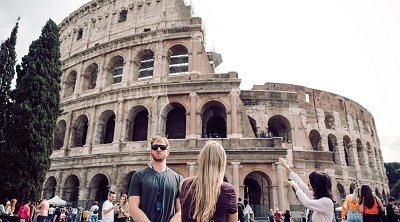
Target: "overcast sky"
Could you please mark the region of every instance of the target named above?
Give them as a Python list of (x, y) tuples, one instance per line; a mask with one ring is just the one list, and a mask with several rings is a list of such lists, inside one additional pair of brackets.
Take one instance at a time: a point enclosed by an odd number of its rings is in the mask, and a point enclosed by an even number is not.
[[(192, 5), (196, 16), (202, 17), (206, 32), (206, 48), (222, 54), (223, 63), (217, 68), (217, 72), (237, 71), (242, 82), (241, 89), (249, 89), (255, 84), (263, 84), (267, 82), (273, 82), (297, 84), (342, 95), (359, 103), (372, 113), (375, 119), (385, 162), (400, 162), (400, 115), (399, 82), (398, 78), (400, 71), (400, 1), (394, 0), (261, 0), (240, 1), (236, 0), (192, 0)], [(30, 43), (38, 37), (42, 27), (50, 17), (58, 24), (66, 17), (89, 0), (1, 0), (0, 15), (0, 39), (5, 40), (9, 35), (17, 17), (21, 17), (17, 46), (18, 59), (27, 54)]]

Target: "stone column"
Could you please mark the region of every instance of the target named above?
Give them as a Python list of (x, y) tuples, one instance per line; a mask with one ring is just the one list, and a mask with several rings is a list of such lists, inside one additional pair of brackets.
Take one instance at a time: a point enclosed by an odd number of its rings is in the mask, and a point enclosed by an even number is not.
[[(231, 162), (232, 166), (232, 184), (235, 188), (236, 195), (239, 197), (240, 194), (239, 191), (240, 180), (239, 175), (239, 168), (240, 162)], [(243, 197), (242, 198), (243, 200)]]
[(283, 169), (281, 165), (277, 164), (276, 167), (277, 182), (278, 200), (278, 205), (280, 210), (285, 209), (285, 204), (284, 189), (285, 191), (284, 184), (284, 178)]
[(237, 113), (237, 97), (239, 93), (239, 90), (237, 89), (232, 89), (231, 94), (230, 92), (231, 98), (231, 137), (236, 138), (238, 137)]
[(153, 96), (153, 101), (152, 112), (151, 117), (152, 115), (152, 125), (151, 123), (152, 131), (152, 135), (149, 136), (152, 136), (157, 135), (158, 123), (158, 96)]
[(124, 99), (120, 98), (119, 100), (118, 98), (118, 108), (115, 125), (115, 131), (116, 129), (114, 136), (113, 142), (119, 142), (123, 140), (121, 133), (123, 125), (122, 122), (123, 122), (124, 104)]
[[(91, 107), (92, 111), (91, 110), (92, 116), (91, 114), (90, 119), (88, 125), (88, 131), (87, 138), (89, 138), (91, 139), (90, 144), (87, 144), (91, 147), (95, 144), (96, 140), (96, 136), (97, 136), (95, 131), (96, 129), (96, 123), (97, 107), (95, 106), (93, 106)], [(90, 155), (91, 151), (91, 149), (89, 152)]]
[(83, 62), (82, 61), (79, 65), (78, 69), (81, 71), (77, 72), (77, 77), (75, 87), (73, 94), (74, 95), (79, 95), (81, 93), (82, 89), (82, 86), (84, 75), (83, 71), (84, 72), (83, 68), (84, 68)]
[(191, 138), (195, 138), (196, 136), (196, 108), (197, 98), (197, 94), (196, 92), (192, 92), (189, 94), (190, 100), (190, 126), (189, 137)]
[(71, 130), (73, 128), (72, 117), (72, 113), (70, 110), (67, 114), (67, 121), (66, 125), (67, 125), (64, 138), (64, 142), (63, 147), (65, 148), (69, 148), (70, 146), (70, 142), (72, 138), (72, 135), (71, 131), (73, 132), (73, 130)]
[(196, 176), (195, 175), (196, 163), (194, 162), (189, 162), (187, 163), (188, 171), (188, 177)]

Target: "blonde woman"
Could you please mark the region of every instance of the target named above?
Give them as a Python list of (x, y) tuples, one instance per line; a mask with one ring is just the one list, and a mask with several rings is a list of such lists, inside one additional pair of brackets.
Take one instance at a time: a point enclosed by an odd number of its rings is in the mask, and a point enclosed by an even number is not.
[(220, 222), (238, 222), (237, 203), (237, 199), (234, 187), (230, 184), (223, 182), (226, 164), (226, 155), (222, 146), (218, 143), (214, 141), (209, 141), (203, 148), (198, 158), (198, 168), (197, 175), (186, 179), (182, 182), (180, 200), (182, 208), (182, 222), (207, 222), (211, 221)]
[(129, 208), (128, 203), (127, 196), (126, 194), (122, 194), (120, 198), (120, 202), (118, 203), (119, 207), (119, 211), (118, 209), (117, 214), (118, 214), (116, 219), (115, 222), (125, 222), (127, 221), (129, 217), (129, 212), (128, 214)]
[(356, 188), (355, 188), (352, 194), (347, 195), (344, 202), (343, 201), (341, 217), (342, 215), (342, 221), (346, 221), (347, 218), (347, 222), (362, 222), (362, 216), (360, 212), (359, 211), (359, 204), (360, 188), (358, 187)]

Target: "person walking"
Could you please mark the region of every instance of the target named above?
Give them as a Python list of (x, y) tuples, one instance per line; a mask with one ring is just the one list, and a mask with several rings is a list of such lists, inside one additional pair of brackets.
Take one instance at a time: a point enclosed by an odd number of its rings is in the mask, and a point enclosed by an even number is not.
[(88, 216), (92, 219), (89, 221), (93, 222), (97, 222), (98, 218), (98, 214), (99, 208), (98, 203), (96, 200), (93, 205), (94, 206), (91, 206), (89, 213), (90, 215)]
[(396, 222), (398, 221), (398, 217), (396, 213), (395, 212), (396, 207), (395, 204), (395, 198), (389, 196), (388, 203), (386, 206), (386, 222)]
[(243, 211), (244, 215), (244, 220), (245, 222), (249, 222), (250, 220), (250, 214), (253, 214), (253, 211), (248, 202), (248, 200), (244, 200), (244, 205), (245, 207)]
[(307, 222), (332, 222), (334, 219), (334, 203), (332, 199), (332, 183), (331, 179), (328, 175), (324, 173), (312, 172), (309, 176), (309, 182), (310, 186), (308, 186), (302, 181), (300, 177), (293, 172), (284, 159), (279, 158), (279, 164), (285, 169), (290, 172), (289, 177), (290, 180), (286, 180), (286, 183), (290, 185), (294, 189), (297, 196), (299, 200), (308, 210), (307, 218)]
[(198, 157), (198, 170), (196, 176), (187, 178), (182, 183), (180, 200), (182, 207), (182, 222), (206, 222), (210, 221), (227, 222), (238, 222), (238, 216), (237, 200), (236, 196), (235, 189), (230, 183), (223, 182), (226, 165), (226, 155), (222, 146), (217, 142), (209, 140), (203, 148)]
[(127, 200), (127, 196), (126, 194), (122, 194), (120, 198), (119, 205), (119, 209), (117, 211), (116, 222), (127, 222), (127, 221), (129, 218), (129, 206)]
[(49, 203), (46, 199), (42, 199), (40, 203), (37, 208), (38, 208), (38, 211), (37, 222), (44, 222), (46, 221), (48, 217), (49, 207)]
[(275, 222), (280, 222), (281, 220), (282, 214), (280, 213), (278, 208), (276, 208), (274, 215)]
[(238, 218), (240, 222), (244, 222), (244, 207), (243, 203), (241, 203), (242, 200), (239, 196), (237, 205), (238, 211)]
[(367, 185), (362, 185), (361, 188), (359, 203), (359, 211), (362, 213), (363, 217), (363, 222), (377, 222), (381, 221), (381, 214), (379, 211), (384, 209), (381, 201), (378, 197), (373, 194), (371, 188)]
[(114, 215), (117, 210), (119, 210), (119, 204), (117, 204), (113, 205), (113, 202), (116, 198), (116, 193), (113, 191), (109, 191), (108, 195), (108, 199), (103, 203), (102, 208), (102, 222), (114, 222)]
[(25, 204), (21, 206), (18, 212), (18, 215), (20, 219), (20, 222), (28, 222), (28, 219), (29, 221), (31, 215), (30, 212), (30, 202), (29, 200), (25, 200), (24, 203)]
[(145, 222), (149, 221), (154, 222), (180, 221), (181, 213), (181, 207), (179, 201), (179, 186), (183, 177), (167, 167), (166, 160), (170, 153), (170, 149), (168, 139), (164, 137), (156, 137), (151, 140), (151, 147), (150, 154), (152, 158), (151, 166), (135, 173), (132, 177), (128, 193), (129, 199), (129, 214), (133, 219), (135, 221)]
[(343, 201), (341, 216), (342, 217), (342, 221), (353, 222), (362, 222), (362, 216), (360, 212), (359, 211), (359, 198), (360, 188), (358, 187), (356, 188), (355, 188), (352, 194), (347, 195), (344, 202)]

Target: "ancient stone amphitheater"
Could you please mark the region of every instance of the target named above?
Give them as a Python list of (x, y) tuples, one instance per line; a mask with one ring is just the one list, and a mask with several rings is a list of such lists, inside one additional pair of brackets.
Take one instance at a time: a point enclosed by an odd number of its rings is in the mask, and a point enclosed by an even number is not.
[(333, 177), (335, 197), (338, 202), (355, 187), (364, 183), (370, 184), (378, 196), (386, 199), (389, 191), (377, 132), (373, 116), (358, 103), (340, 95), (296, 85), (273, 83), (255, 85), (252, 90), (241, 90), (237, 72), (215, 73), (215, 67), (222, 61), (219, 54), (205, 51), (202, 18), (192, 16), (192, 9), (181, 0), (93, 0), (79, 8), (61, 22), (62, 98), (61, 102), (62, 112), (58, 119), (51, 165), (43, 189), (43, 197), (50, 198), (57, 195), (74, 204), (79, 203), (88, 207), (94, 200), (105, 201), (109, 189), (126, 194), (133, 173), (150, 164), (149, 139), (155, 135), (167, 136), (170, 140), (172, 153), (168, 160), (168, 166), (185, 177), (195, 175), (197, 154), (207, 140), (213, 139), (223, 144), (228, 156), (226, 180), (234, 185), (240, 197), (248, 199), (257, 217), (264, 217), (269, 208), (290, 209), (297, 213), (303, 209), (291, 189), (284, 185), (282, 168), (276, 164), (278, 157), (286, 158), (300, 176), (307, 179), (309, 173), (315, 170), (326, 172)]

